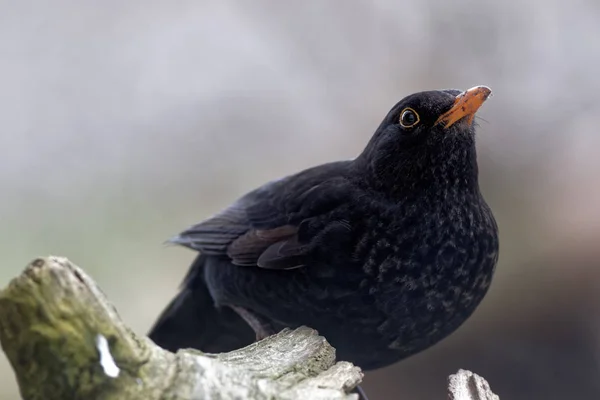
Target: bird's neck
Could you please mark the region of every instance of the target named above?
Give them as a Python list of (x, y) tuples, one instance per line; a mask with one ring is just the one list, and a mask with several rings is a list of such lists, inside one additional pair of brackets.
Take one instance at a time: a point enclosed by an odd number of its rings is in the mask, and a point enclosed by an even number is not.
[(404, 200), (408, 197), (435, 196), (445, 196), (450, 193), (460, 193), (464, 195), (479, 196), (478, 169), (475, 146), (471, 143), (445, 143), (449, 146), (455, 146), (451, 149), (445, 148), (437, 152), (431, 149), (418, 153), (406, 153), (401, 156), (378, 157), (373, 161), (369, 161), (357, 159), (357, 167), (367, 172), (366, 184), (377, 191), (400, 201)]

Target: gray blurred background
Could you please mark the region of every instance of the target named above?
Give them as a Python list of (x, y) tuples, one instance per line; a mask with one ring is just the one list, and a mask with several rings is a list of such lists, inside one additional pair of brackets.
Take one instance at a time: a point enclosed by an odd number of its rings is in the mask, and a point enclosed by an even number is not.
[[(481, 84), (491, 86), (495, 95), (482, 107), (478, 143), (482, 188), (498, 219), (501, 232), (501, 261), (489, 295), (469, 322), (440, 344), (393, 367), (367, 374), (364, 385), (371, 399), (445, 399), (446, 376), (463, 367), (484, 375), (502, 399), (600, 399), (600, 170), (598, 126), (600, 122), (600, 2), (594, 0), (473, 1), (225, 1), (109, 0), (89, 2), (0, 0), (0, 243), (2, 288), (36, 255), (65, 255), (92, 274), (129, 324), (139, 333), (145, 333), (177, 288), (194, 254), (183, 249), (162, 247), (164, 239), (215, 212), (245, 192), (266, 181), (326, 161), (355, 157), (394, 102), (415, 91), (452, 87), (464, 89)], [(15, 378), (5, 358), (0, 355), (0, 400), (19, 398)]]

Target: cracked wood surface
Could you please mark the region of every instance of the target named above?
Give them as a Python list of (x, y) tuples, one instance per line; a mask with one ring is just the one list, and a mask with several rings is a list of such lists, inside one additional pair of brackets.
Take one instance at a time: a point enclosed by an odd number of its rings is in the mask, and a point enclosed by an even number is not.
[(212, 399), (216, 400), (237, 399), (356, 399), (357, 395), (347, 393), (363, 379), (360, 369), (347, 362), (335, 362), (335, 350), (315, 331), (305, 327), (285, 331), (242, 349), (228, 353), (212, 355), (190, 350), (171, 353), (160, 348), (147, 338), (136, 335), (121, 320), (117, 312), (91, 278), (82, 270), (63, 257), (37, 258), (0, 293), (0, 342), (16, 374), (22, 397), (27, 400), (80, 399), (118, 399), (141, 400)]

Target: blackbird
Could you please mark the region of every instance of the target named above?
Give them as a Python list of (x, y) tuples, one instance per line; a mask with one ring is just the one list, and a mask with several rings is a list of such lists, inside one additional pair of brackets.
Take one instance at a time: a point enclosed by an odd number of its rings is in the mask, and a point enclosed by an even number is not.
[(479, 189), (475, 141), (475, 113), (492, 92), (486, 86), (478, 86), (463, 92), (454, 89), (419, 92), (405, 97), (389, 111), (362, 152), (354, 159), (323, 164), (268, 183), (248, 193), (220, 212), (173, 237), (170, 242), (199, 252), (186, 277), (179, 293), (162, 313), (148, 336), (165, 349), (195, 348), (207, 352), (223, 352), (242, 347), (287, 327), (309, 326), (317, 330), (336, 348), (338, 359), (352, 362), (366, 370), (383, 367), (428, 348), (448, 336), (469, 318), (488, 291), (498, 258), (499, 245), (497, 224)]

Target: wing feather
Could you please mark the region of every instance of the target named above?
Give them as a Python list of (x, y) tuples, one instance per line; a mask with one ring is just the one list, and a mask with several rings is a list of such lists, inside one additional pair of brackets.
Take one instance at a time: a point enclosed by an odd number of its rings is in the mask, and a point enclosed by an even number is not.
[[(219, 255), (229, 257), (234, 264), (242, 266), (256, 266), (272, 269), (292, 269), (305, 265), (305, 258), (311, 251), (311, 241), (319, 235), (319, 231), (302, 232), (301, 226), (315, 226), (311, 222), (326, 220), (325, 216), (332, 212), (348, 201), (352, 188), (345, 175), (348, 162), (337, 162), (313, 168), (283, 179), (269, 183), (249, 193), (218, 214), (189, 228), (169, 241), (195, 250), (207, 255)], [(326, 225), (319, 223), (322, 229), (327, 229)]]

